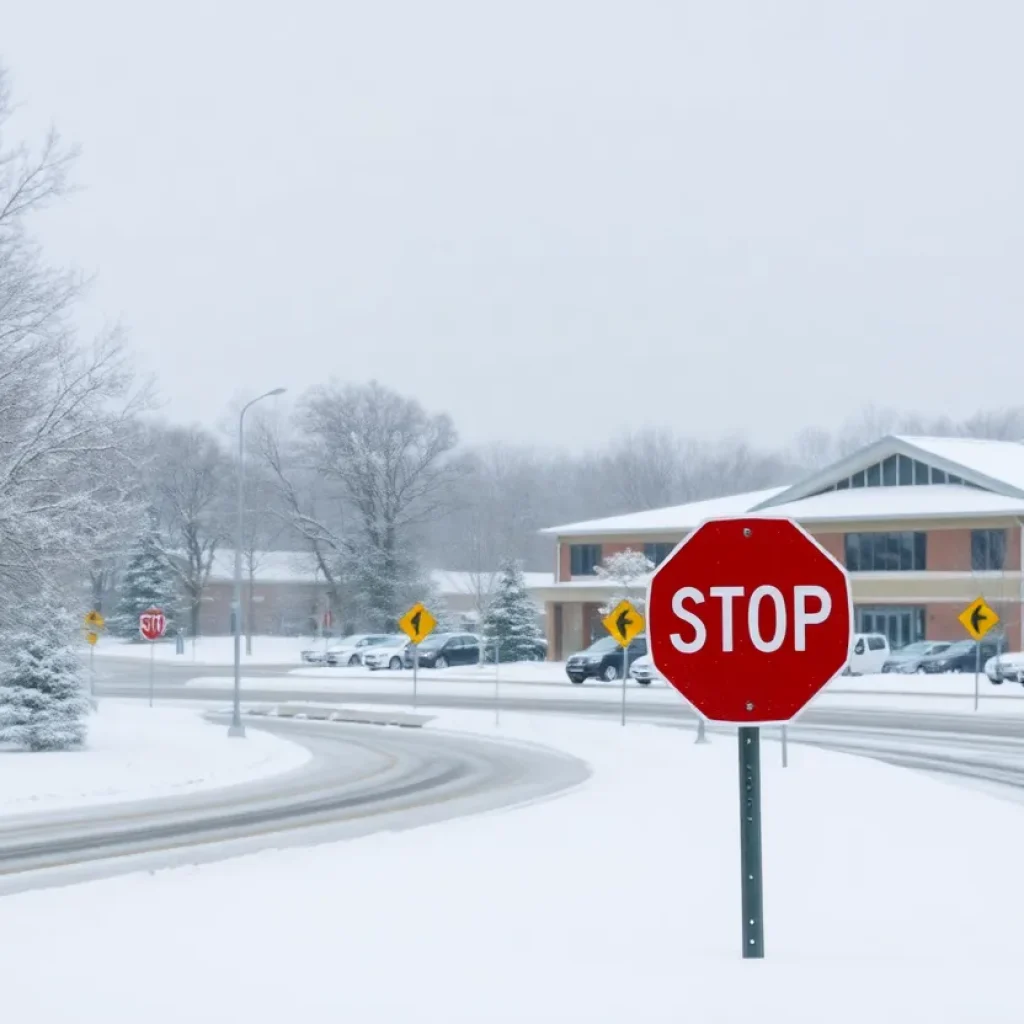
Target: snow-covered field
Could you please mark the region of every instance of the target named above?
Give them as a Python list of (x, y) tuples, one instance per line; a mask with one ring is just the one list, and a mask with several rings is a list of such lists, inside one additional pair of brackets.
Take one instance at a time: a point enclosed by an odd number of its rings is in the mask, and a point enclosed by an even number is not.
[[(184, 654), (176, 654), (176, 643), (172, 640), (163, 640), (152, 645), (155, 652), (151, 654), (150, 645), (142, 642), (129, 642), (103, 637), (95, 648), (96, 658), (122, 658), (147, 661), (153, 656), (157, 661), (212, 666), (233, 665), (233, 637), (218, 636), (184, 640)], [(308, 648), (323, 649), (324, 641), (306, 637), (253, 636), (253, 655), (245, 655), (245, 638), (242, 639), (242, 663), (252, 666), (297, 666), (301, 664), (301, 651)]]
[(79, 751), (36, 753), (0, 751), (0, 815), (15, 815), (183, 794), (250, 781), (298, 768), (308, 760), (309, 754), (305, 747), (252, 728), (244, 741), (227, 740), (224, 725), (205, 722), (199, 712), (185, 709), (151, 708), (103, 700), (99, 711), (90, 717), (87, 747)]
[[(2, 898), (5, 1014), (18, 1021), (178, 1024), (183, 1020), (385, 1024), (401, 1021), (588, 1024), (647, 1022), (834, 1024), (981, 1024), (1018, 1024), (1022, 1016), (1016, 939), (1024, 896), (1011, 871), (990, 869), (1024, 846), (1024, 817), (1019, 806), (872, 761), (794, 747), (784, 771), (770, 743), (764, 752), (766, 962), (740, 961), (736, 742), (719, 737), (699, 748), (687, 734), (650, 727), (507, 716), (501, 733), (566, 749), (594, 765), (594, 777), (578, 791), (525, 808), (317, 848), (265, 853), (237, 860)], [(483, 717), (465, 713), (445, 717), (448, 726), (484, 730)]]

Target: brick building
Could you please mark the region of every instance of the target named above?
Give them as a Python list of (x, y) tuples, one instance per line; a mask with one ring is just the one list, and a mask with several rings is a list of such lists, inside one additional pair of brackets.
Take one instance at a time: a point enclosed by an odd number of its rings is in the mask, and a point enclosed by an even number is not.
[(1024, 619), (1024, 444), (974, 439), (889, 436), (792, 485), (546, 529), (557, 540), (556, 583), (535, 593), (544, 600), (550, 655), (559, 660), (603, 634), (598, 609), (613, 590), (594, 575), (594, 567), (609, 554), (629, 548), (643, 551), (657, 565), (689, 531), (706, 518), (727, 515), (783, 516), (799, 522), (851, 571), (857, 631), (884, 632), (895, 647), (920, 639), (960, 639), (966, 635), (956, 616), (980, 593), (999, 613), (1007, 647), (1020, 650)]

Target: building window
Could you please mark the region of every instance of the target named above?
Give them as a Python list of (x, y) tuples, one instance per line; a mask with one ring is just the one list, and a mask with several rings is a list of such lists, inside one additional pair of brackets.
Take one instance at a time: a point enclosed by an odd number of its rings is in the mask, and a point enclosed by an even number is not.
[(675, 547), (674, 542), (653, 542), (644, 544), (644, 556), (656, 566), (660, 565), (671, 553)]
[(981, 529), (971, 531), (971, 566), (973, 571), (1002, 571), (1005, 567), (1006, 541), (1005, 529)]
[(921, 606), (904, 605), (886, 606), (859, 606), (855, 608), (856, 631), (862, 633), (877, 633), (887, 636), (890, 645), (894, 650), (915, 642), (925, 639), (925, 608)]
[(928, 485), (933, 484), (955, 484), (974, 487), (978, 486), (959, 477), (904, 455), (900, 454), (891, 456), (829, 486), (819, 493), (830, 491), (861, 487)]
[(570, 572), (572, 576), (593, 575), (596, 567), (601, 561), (602, 549), (600, 544), (571, 544), (570, 549)]
[(845, 566), (851, 571), (871, 572), (890, 571), (920, 571), (926, 569), (926, 532), (909, 531), (890, 533), (850, 533), (845, 536)]

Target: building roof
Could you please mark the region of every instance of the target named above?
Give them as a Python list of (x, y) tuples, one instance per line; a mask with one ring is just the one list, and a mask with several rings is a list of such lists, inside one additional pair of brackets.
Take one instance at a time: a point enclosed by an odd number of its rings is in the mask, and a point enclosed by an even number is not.
[(881, 518), (889, 519), (912, 518), (946, 518), (1000, 515), (1024, 515), (1024, 498), (1011, 497), (967, 486), (955, 484), (936, 484), (927, 486), (868, 487), (829, 491), (782, 504), (765, 507), (755, 511), (755, 515), (791, 518), (803, 523)]
[[(315, 559), (310, 552), (296, 551), (257, 552), (254, 578), (261, 583), (309, 583), (322, 582), (323, 577), (318, 573)], [(493, 589), (498, 576), (498, 572), (477, 574), (469, 572), (432, 570), (430, 574), (433, 585), (442, 596), (488, 593)], [(233, 580), (234, 564), (234, 550), (221, 549), (215, 552), (210, 578), (213, 582), (228, 582)], [(527, 590), (551, 585), (554, 579), (553, 573), (524, 572)], [(247, 573), (243, 561), (243, 576)]]
[(926, 456), (931, 455), (998, 483), (1004, 484), (1020, 492), (1020, 496), (1024, 498), (1024, 443), (1019, 442), (958, 437), (933, 437), (899, 436), (899, 440), (920, 450)]
[[(791, 485), (549, 528), (541, 532), (566, 537), (613, 535), (637, 536), (685, 532), (707, 518), (748, 514), (794, 518), (804, 523), (863, 519), (936, 518), (1008, 515), (1024, 515), (1024, 444), (1010, 441), (889, 435)], [(956, 484), (931, 484), (924, 486), (862, 487), (828, 491), (829, 486), (893, 454), (903, 454), (951, 473), (976, 486)]]
[(785, 490), (785, 486), (719, 497), (681, 505), (586, 521), (543, 529), (542, 533), (563, 536), (586, 535), (604, 535), (673, 532), (692, 528), (705, 519), (722, 516), (741, 515)]

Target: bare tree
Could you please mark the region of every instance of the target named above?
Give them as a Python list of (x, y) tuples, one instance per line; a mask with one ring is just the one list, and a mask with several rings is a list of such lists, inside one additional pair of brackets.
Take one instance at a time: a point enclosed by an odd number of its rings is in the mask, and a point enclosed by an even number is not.
[(51, 269), (29, 231), (30, 218), (68, 191), (68, 172), (75, 154), (52, 132), (38, 151), (7, 143), (5, 133), (11, 108), (6, 78), (0, 70), (0, 598), (5, 626), (11, 627), (20, 610), (37, 602), (39, 594), (60, 592), (68, 602), (81, 600), (79, 589), (91, 561), (109, 551), (111, 540), (133, 515), (134, 479), (130, 457), (133, 417), (144, 397), (136, 390), (116, 332), (110, 331), (91, 346), (80, 345), (70, 322), (82, 283), (72, 274)]
[[(296, 419), (298, 438), (288, 451), (264, 435), (261, 441), (267, 462), (276, 478), (291, 528), (308, 543), (333, 591), (345, 590), (365, 623), (374, 629), (391, 629), (403, 603), (423, 584), (412, 544), (416, 530), (448, 508), (453, 499), (454, 485), (465, 470), (450, 454), (457, 440), (448, 416), (429, 414), (416, 402), (373, 382), (363, 386), (333, 384), (313, 390), (300, 403)], [(302, 479), (315, 481), (315, 487), (303, 487)]]
[(228, 534), (227, 495), (233, 476), (233, 468), (213, 435), (197, 427), (185, 428), (152, 428), (151, 439), (153, 457), (149, 466), (155, 503), (168, 545), (165, 557), (178, 577), (188, 607), (192, 636), (199, 635), (202, 602), (216, 552)]

